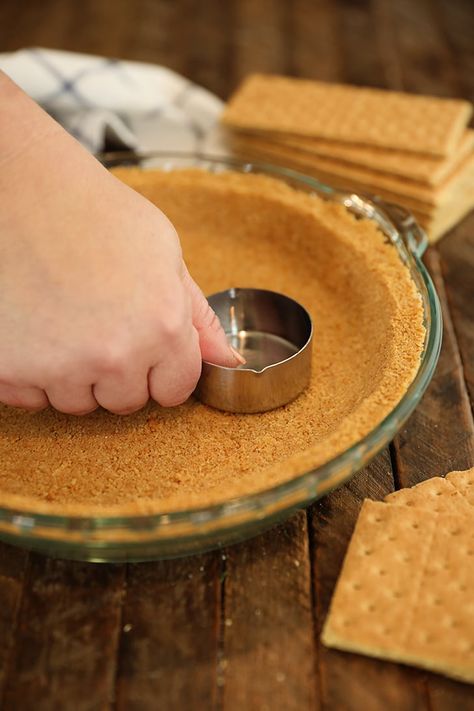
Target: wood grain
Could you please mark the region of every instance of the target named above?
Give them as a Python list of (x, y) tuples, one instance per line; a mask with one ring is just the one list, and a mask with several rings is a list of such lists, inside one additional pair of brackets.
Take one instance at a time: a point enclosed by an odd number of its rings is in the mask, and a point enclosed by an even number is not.
[(333, 82), (340, 76), (342, 58), (340, 54), (340, 42), (338, 34), (338, 21), (336, 4), (331, 0), (320, 0), (316, 2), (309, 0), (293, 0), (292, 5), (293, 9), (292, 38), (290, 66), (292, 75)]
[(99, 566), (51, 559), (36, 555), (31, 555), (8, 674), (5, 684), (2, 711), (45, 711), (69, 709), (76, 711), (101, 711), (109, 705), (113, 695), (117, 647), (117, 638), (123, 590), (123, 566)]
[(289, 58), (291, 47), (291, 32), (285, 33), (285, 22), (288, 18), (285, 13), (287, 3), (282, 3), (277, 0), (261, 0), (257, 3), (253, 0), (241, 0), (235, 4), (234, 17), (235, 24), (231, 31), (234, 39), (233, 60), (234, 71), (232, 88), (250, 72), (275, 73), (284, 73), (291, 69)]
[(456, 71), (457, 81), (464, 96), (472, 100), (474, 96), (474, 44), (473, 39), (474, 29), (473, 6), (471, 0), (434, 0), (433, 8), (435, 17), (442, 33), (443, 43), (452, 50)]
[[(393, 460), (396, 467), (396, 486), (409, 486), (436, 473), (445, 473), (451, 469), (469, 466), (473, 458), (472, 421), (465, 390), (462, 367), (449, 315), (436, 251), (432, 250), (426, 261), (434, 273), (441, 296), (446, 325), (443, 351), (435, 378), (424, 399), (400, 434), (394, 439)], [(322, 684), (328, 708), (414, 708), (446, 709), (469, 707), (469, 691), (465, 686), (389, 663), (370, 661), (356, 655), (348, 655), (321, 648), (320, 653), (320, 673), (327, 682)], [(382, 73), (387, 88), (422, 91), (442, 95), (459, 95), (462, 89), (454, 83), (454, 66), (451, 49), (443, 46), (437, 26), (429, 23), (430, 13), (428, 3), (423, 1), (410, 9), (408, 2), (390, 3), (380, 0), (376, 5), (374, 15), (382, 25), (383, 32), (378, 45), (381, 58)], [(314, 526), (315, 580), (318, 585), (318, 563), (324, 570), (333, 569), (334, 581), (323, 580), (317, 619), (324, 619), (340, 565), (350, 536), (341, 542), (341, 532), (351, 519), (355, 524), (355, 516), (348, 515), (347, 488), (343, 488), (319, 504), (318, 511), (334, 503), (336, 510), (330, 510), (327, 527)], [(344, 44), (346, 56), (342, 80), (370, 84), (377, 80), (378, 75), (371, 63), (370, 53), (364, 52), (362, 61), (356, 45), (346, 40)], [(440, 65), (443, 70), (436, 73), (436, 79), (443, 78), (435, 88), (432, 82), (432, 70)], [(362, 491), (358, 491), (355, 508), (358, 513)], [(339, 549), (341, 559), (335, 563), (334, 554)], [(369, 30), (368, 17), (364, 18), (367, 34)], [(421, 28), (427, 39), (420, 42)], [(377, 675), (370, 684), (371, 673)], [(355, 22), (361, 21), (357, 15)]]
[(466, 383), (470, 398), (471, 407), (474, 407), (474, 214), (471, 214), (464, 222), (445, 239), (440, 242), (438, 249), (440, 257), (442, 274), (449, 306), (450, 315), (455, 334), (463, 368), (463, 377)]
[[(406, 425), (394, 440), (393, 446), (396, 477), (400, 486), (409, 486), (434, 475), (444, 475), (450, 470), (468, 468), (474, 464), (474, 427), (459, 349), (448, 304), (440, 263), (439, 247), (431, 247), (425, 257), (425, 262), (433, 278), (442, 305), (444, 324), (444, 338), (439, 362), (432, 382), (422, 401)], [(463, 96), (463, 88), (458, 76), (457, 65), (458, 51), (455, 44), (443, 42), (443, 25), (429, 0), (422, 0), (415, 4), (402, 0), (391, 5), (395, 37), (399, 49), (398, 53), (403, 89), (444, 96)], [(444, 711), (474, 708), (474, 701), (471, 688), (436, 675), (431, 675), (413, 670), (413, 683), (424, 689), (429, 711)], [(467, 332), (463, 309), (459, 308), (457, 318), (461, 332)], [(458, 257), (469, 250), (464, 232)], [(445, 261), (446, 270), (450, 271), (453, 255), (451, 250)], [(468, 262), (463, 272), (457, 267), (458, 276), (467, 278)], [(455, 288), (465, 290), (466, 286), (460, 285)], [(457, 231), (461, 235), (462, 225)]]
[(403, 74), (403, 90), (413, 92), (424, 93), (436, 96), (461, 96), (463, 92), (459, 81), (453, 54), (450, 47), (443, 40), (442, 29), (433, 13), (433, 8), (431, 0), (418, 0), (414, 3), (410, 0), (399, 0), (390, 4), (392, 24), (392, 30), (396, 38), (399, 56), (402, 60)]
[[(381, 499), (398, 485), (398, 481), (394, 479), (390, 451), (386, 450), (348, 484), (324, 499), (310, 510), (312, 555), (316, 625), (318, 639), (318, 672), (320, 680), (320, 708), (353, 710), (357, 711), (362, 708), (377, 711), (384, 709), (422, 709), (427, 707), (427, 696), (416, 671), (393, 664), (327, 649), (319, 642), (319, 638), (342, 563), (364, 497)], [(392, 18), (386, 2), (378, 2), (374, 14), (369, 14), (362, 4), (340, 10), (344, 21), (338, 29), (343, 58), (340, 75), (336, 78), (340, 81), (380, 86), (386, 86), (388, 81), (398, 82), (400, 88), (403, 81), (401, 65), (398, 61), (397, 49), (393, 42)], [(360, 38), (373, 36), (376, 22), (383, 22), (383, 32), (379, 42), (371, 43), (368, 51), (360, 52)], [(352, 32), (358, 26), (360, 33)]]
[[(400, 486), (410, 486), (432, 476), (443, 475), (452, 470), (461, 470), (474, 465), (474, 427), (459, 354), (445, 295), (437, 250), (431, 248), (426, 260), (440, 297), (443, 308), (444, 326), (444, 339), (439, 363), (430, 387), (408, 423), (394, 440), (397, 476)], [(472, 689), (467, 685), (456, 683), (435, 675), (429, 675), (419, 672), (418, 682), (426, 685), (430, 711), (445, 711), (474, 708)]]
[(285, 524), (247, 543), (229, 548), (226, 553), (225, 603), (223, 649), (220, 665), (223, 707), (227, 711), (278, 709), (289, 711), (309, 711), (315, 707), (316, 685), (311, 583), (306, 514), (300, 511)]
[(466, 389), (459, 352), (446, 300), (440, 267), (438, 251), (432, 248), (427, 255), (426, 260), (442, 303), (444, 322), (444, 339), (439, 362), (431, 386), (407, 424), (395, 439), (394, 444), (397, 457), (397, 471), (401, 486), (410, 486), (432, 476), (443, 475), (452, 470), (466, 469), (474, 464), (474, 431), (472, 414)]
[(116, 696), (116, 710), (131, 711), (162, 709), (212, 709), (216, 708), (218, 650), (220, 631), (221, 605), (221, 562), (220, 553), (180, 560), (138, 564), (129, 566), (121, 627), (121, 637)]
[(23, 589), (26, 570), (29, 556), (27, 552), (0, 542), (0, 709), (5, 681), (10, 669), (12, 650), (17, 630), (17, 622)]
[[(169, 4), (177, 6), (177, 20), (179, 24), (174, 35), (178, 42), (177, 51), (186, 59), (183, 74), (223, 98), (227, 96), (229, 89), (229, 81), (233, 71), (233, 53), (230, 46), (233, 39), (233, 30), (235, 23), (233, 8), (233, 3), (210, 0), (205, 3), (205, 12), (202, 11), (203, 7), (199, 0), (184, 0), (184, 2)], [(188, 18), (188, 22), (183, 22), (183, 18)]]
[[(311, 510), (311, 543), (314, 586), (315, 614), (318, 640), (328, 611), (331, 598), (354, 527), (364, 498), (379, 500), (394, 489), (390, 455), (388, 449), (367, 467), (356, 475), (353, 480), (316, 504)], [(399, 665), (370, 659), (366, 657), (331, 650), (318, 643), (319, 672), (321, 691), (320, 706), (325, 709), (343, 709), (347, 711), (381, 711), (387, 709), (401, 709), (408, 711), (418, 711), (426, 707), (423, 690), (418, 683), (413, 683), (414, 672)]]
[[(385, 79), (377, 48), (377, 44), (374, 40), (376, 35), (375, 17), (372, 12), (368, 12), (366, 3), (344, 3), (337, 3), (339, 49), (342, 59), (341, 74), (338, 80), (353, 84), (380, 87), (384, 87)], [(361, 51), (361, 42), (364, 42), (364, 51)]]

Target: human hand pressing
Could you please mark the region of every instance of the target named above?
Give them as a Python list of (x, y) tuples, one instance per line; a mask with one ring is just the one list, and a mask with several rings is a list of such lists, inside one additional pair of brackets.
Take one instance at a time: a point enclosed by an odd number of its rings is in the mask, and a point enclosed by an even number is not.
[(51, 405), (64, 413), (84, 414), (92, 411), (99, 405), (117, 414), (127, 414), (142, 408), (150, 397), (165, 407), (183, 403), (193, 391), (200, 375), (202, 359), (231, 368), (244, 361), (229, 345), (219, 321), (185, 267), (177, 233), (162, 211), (116, 179), (16, 86), (0, 73), (0, 334), (0, 402), (33, 410)]

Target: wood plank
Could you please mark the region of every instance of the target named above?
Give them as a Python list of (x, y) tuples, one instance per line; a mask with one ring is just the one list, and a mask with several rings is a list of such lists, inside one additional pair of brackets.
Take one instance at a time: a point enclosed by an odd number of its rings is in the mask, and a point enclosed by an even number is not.
[[(329, 495), (310, 509), (311, 543), (318, 654), (318, 671), (320, 679), (321, 708), (334, 709), (380, 711), (387, 708), (398, 708), (416, 711), (427, 708), (425, 691), (418, 681), (418, 672), (395, 664), (328, 649), (321, 644), (319, 638), (345, 554), (364, 497), (380, 499), (395, 488), (390, 453), (388, 448), (347, 485)], [(345, 3), (338, 2), (339, 14), (343, 19), (339, 38), (343, 60), (341, 75), (336, 78), (340, 81), (354, 81), (360, 84), (386, 86), (387, 81), (402, 83), (401, 65), (397, 62), (397, 45), (385, 43), (385, 51), (381, 52), (380, 43), (389, 36), (390, 22), (385, 7), (371, 15), (362, 5), (357, 4), (348, 15)], [(362, 27), (362, 32), (353, 33), (354, 26)], [(369, 38), (361, 52), (362, 38)], [(380, 39), (377, 34), (383, 19), (383, 23)], [(371, 47), (366, 57), (367, 45)], [(377, 42), (369, 41), (377, 36)]]
[(230, 548), (226, 551), (225, 610), (223, 623), (224, 637), (223, 653), (220, 662), (220, 683), (222, 687), (222, 706), (225, 711), (260, 711), (264, 709), (284, 709), (288, 711), (310, 711), (316, 707), (316, 690), (313, 619), (306, 512), (298, 512), (286, 523), (249, 542)]
[[(320, 673), (326, 682), (323, 686), (327, 708), (431, 708), (444, 709), (467, 708), (468, 700), (465, 686), (417, 670), (327, 650), (320, 648)], [(449, 50), (440, 40), (440, 34), (433, 22), (429, 4), (423, 0), (419, 3), (393, 3), (379, 0), (374, 11), (375, 21), (382, 29), (378, 44), (387, 87), (445, 95), (453, 95), (454, 62)], [(420, 473), (421, 463), (435, 460), (440, 467), (446, 459), (453, 460), (454, 452), (459, 465), (470, 457), (470, 434), (454, 432), (453, 423), (458, 415), (466, 417), (465, 400), (460, 407), (457, 398), (463, 386), (459, 363), (447, 362), (444, 354), (445, 380), (437, 401), (436, 381), (431, 387), (423, 402), (395, 442), (393, 449), (402, 485), (430, 475)], [(350, 520), (354, 525), (360, 503), (360, 493), (355, 499), (355, 510), (351, 518), (347, 508), (347, 491), (341, 490), (319, 504), (324, 516), (326, 506), (330, 506), (327, 527), (314, 526), (315, 568), (315, 582), (319, 581), (318, 569), (333, 571), (332, 580), (323, 579), (321, 585), (323, 593), (315, 598), (320, 601), (317, 618), (323, 622), (352, 528), (341, 542), (341, 532)], [(355, 76), (360, 83), (371, 83), (372, 76), (366, 69), (366, 60), (359, 62), (356, 45), (346, 40), (344, 47), (350, 65), (354, 62), (357, 67)], [(452, 402), (450, 417), (443, 409), (443, 402)], [(433, 84), (432, 68), (440, 66), (434, 74), (437, 82), (441, 78), (440, 87)], [(382, 674), (389, 674), (389, 684), (382, 680)], [(451, 386), (456, 392), (454, 398), (449, 398)], [(437, 402), (437, 407), (429, 407), (428, 402)], [(339, 558), (334, 559), (334, 551), (339, 551)], [(397, 696), (403, 693), (409, 694), (403, 699)], [(354, 69), (348, 76), (353, 79)], [(436, 439), (442, 431), (441, 440)]]
[[(47, 0), (40, 6), (32, 0), (27, 0), (20, 4), (8, 2), (0, 5), (6, 15), (5, 22), (0, 24), (0, 40), (3, 51), (11, 51), (28, 47), (42, 46), (75, 51), (92, 52), (94, 47), (102, 40), (101, 46), (107, 43), (107, 33), (101, 32), (97, 25), (97, 16), (94, 12), (92, 0), (85, 0), (81, 9), (75, 7), (74, 0)], [(48, 17), (48, 22), (44, 22), (44, 17)]]
[(474, 8), (472, 0), (434, 0), (434, 6), (437, 13), (438, 25), (441, 29), (444, 39), (454, 55), (458, 84), (461, 86), (464, 97), (474, 100), (474, 44), (473, 40), (474, 30)]
[(339, 0), (336, 4), (336, 13), (338, 20), (338, 42), (341, 59), (341, 75), (338, 80), (358, 85), (384, 87), (386, 81), (375, 38), (377, 31), (376, 22), (377, 18), (369, 10), (368, 3), (360, 2), (346, 2)]
[(36, 555), (31, 555), (9, 672), (6, 679), (2, 709), (6, 711), (46, 711), (68, 709), (76, 711), (100, 711), (107, 708), (112, 697), (121, 602), (123, 590), (123, 566), (97, 566), (85, 563), (69, 562), (46, 558)]
[(468, 391), (472, 408), (474, 408), (474, 263), (474, 211), (470, 216), (455, 230), (441, 240), (437, 249), (441, 262), (441, 268), (453, 326), (455, 333), (462, 363), (464, 377)]
[(442, 31), (436, 20), (431, 0), (418, 0), (414, 3), (410, 0), (399, 0), (395, 3), (385, 0), (387, 9), (390, 13), (392, 29), (397, 45), (403, 73), (403, 90), (439, 96), (462, 96), (462, 87), (459, 81), (453, 54), (443, 39)]
[(277, 0), (240, 0), (235, 4), (234, 17), (234, 25), (232, 29), (233, 39), (233, 73), (231, 91), (235, 88), (246, 75), (253, 72), (272, 73), (285, 73), (288, 69), (289, 62), (288, 45), (290, 41), (288, 28), (283, 26), (286, 18), (285, 5)]
[(116, 693), (116, 711), (154, 711), (158, 709), (177, 709), (184, 711), (198, 709), (215, 709), (217, 696), (217, 670), (221, 607), (221, 558), (219, 552), (181, 560), (129, 565), (123, 612)]
[(0, 543), (0, 672), (0, 709), (5, 681), (7, 677), (10, 664), (10, 660), (16, 632), (18, 613), (20, 606), (28, 560), (28, 552), (6, 544)]
[[(431, 248), (426, 256), (425, 261), (432, 275), (441, 300), (444, 318), (444, 341), (438, 367), (428, 391), (412, 417), (394, 441), (397, 475), (400, 486), (408, 486), (436, 474), (444, 474), (453, 469), (462, 469), (474, 464), (474, 429), (459, 351), (449, 309), (442, 276), (438, 248)], [(425, 0), (415, 4), (404, 1), (391, 5), (405, 90), (448, 96), (462, 96), (463, 90), (457, 71), (458, 62), (455, 48), (444, 41), (443, 29), (439, 16), (433, 13), (433, 4)], [(445, 711), (474, 708), (474, 701), (471, 687), (441, 677), (420, 672), (415, 678), (426, 690), (429, 707), (432, 711)], [(444, 240), (453, 239), (456, 231)]]
[(325, 709), (343, 709), (347, 711), (384, 711), (388, 709), (402, 709), (406, 711), (421, 711), (427, 707), (424, 692), (418, 681), (417, 672), (396, 664), (375, 660), (359, 655), (340, 652), (324, 647), (319, 640), (332, 595), (363, 499), (367, 497), (378, 500), (395, 489), (389, 451), (385, 450), (346, 485), (335, 491), (312, 507), (310, 512), (311, 522), (311, 539), (316, 625), (318, 644), (319, 675), (321, 680), (321, 707)]
[[(301, 512), (285, 525), (254, 540), (228, 550), (224, 592), (223, 645), (219, 666), (220, 702), (224, 710), (276, 708), (295, 709), (313, 709), (316, 702), (316, 688), (312, 607), (306, 516)], [(234, 86), (249, 72), (256, 71), (330, 77), (333, 68), (327, 70), (323, 55), (314, 36), (315, 31), (326, 38), (324, 46), (328, 46), (328, 25), (322, 21), (331, 15), (328, 6), (319, 11), (319, 4), (304, 2), (291, 5), (268, 0), (256, 3), (245, 0), (238, 3), (234, 11), (235, 25), (232, 31), (234, 44)]]
[[(443, 475), (451, 470), (464, 469), (474, 465), (474, 426), (457, 344), (445, 295), (438, 252), (432, 247), (426, 257), (427, 265), (433, 278), (443, 306), (444, 328), (444, 340), (438, 368), (428, 391), (412, 417), (394, 442), (398, 478), (401, 486), (409, 486), (435, 475)], [(449, 711), (453, 709), (474, 710), (472, 687), (446, 679), (440, 676), (420, 673), (425, 682), (431, 711)]]
[(439, 363), (431, 385), (416, 411), (394, 441), (398, 474), (401, 486), (410, 486), (432, 476), (445, 474), (452, 470), (461, 470), (474, 465), (474, 429), (472, 415), (464, 381), (461, 361), (445, 295), (438, 252), (432, 247), (426, 257), (426, 263), (433, 278), (442, 303), (444, 322), (444, 340)]
[(327, 81), (335, 81), (341, 72), (339, 47), (338, 27), (334, 1), (330, 0), (320, 0), (316, 3), (311, 0), (295, 0), (291, 3), (293, 18), (292, 26), (291, 63), (292, 72), (297, 76)]
[(403, 90), (403, 71), (393, 26), (392, 13), (391, 15), (392, 4), (391, 0), (375, 0), (373, 7), (374, 20), (376, 29), (375, 34), (375, 41), (380, 59), (384, 78), (383, 87), (399, 91)]
[[(173, 43), (178, 46), (178, 51), (186, 58), (183, 73), (195, 82), (223, 98), (227, 97), (233, 74), (233, 58), (232, 45), (234, 33), (234, 26), (233, 3), (216, 0), (207, 0), (204, 12), (202, 3), (198, 0), (181, 0), (177, 14), (179, 25), (174, 33)], [(187, 21), (182, 20), (187, 17)]]
[[(182, 7), (183, 2), (175, 2), (136, 0), (136, 2), (121, 2), (119, 7), (109, 0), (87, 0), (92, 10), (100, 14), (100, 23), (90, 23), (83, 29), (86, 35), (85, 39), (95, 25), (98, 29), (95, 40), (98, 53), (130, 60), (162, 64), (186, 77), (189, 51), (186, 40), (186, 30), (190, 23), (186, 18), (186, 9)], [(111, 27), (111, 36), (97, 38), (97, 34), (103, 35), (102, 27)], [(83, 2), (78, 6), (76, 2), (77, 12), (81, 13)]]
[[(121, 2), (119, 7), (109, 0), (84, 0), (79, 4), (74, 0), (45, 0), (40, 5), (34, 0), (25, 0), (21, 3), (7, 2), (0, 3), (0, 45), (3, 51), (11, 51), (25, 47), (39, 46), (147, 62), (162, 63), (179, 73), (186, 74), (189, 47), (185, 39), (185, 30), (194, 23), (186, 20), (186, 9), (182, 3), (170, 3), (165, 1), (151, 2), (140, 0), (133, 2)], [(197, 13), (194, 11), (191, 15), (193, 22)], [(44, 22), (44, 17), (48, 17), (48, 22)]]

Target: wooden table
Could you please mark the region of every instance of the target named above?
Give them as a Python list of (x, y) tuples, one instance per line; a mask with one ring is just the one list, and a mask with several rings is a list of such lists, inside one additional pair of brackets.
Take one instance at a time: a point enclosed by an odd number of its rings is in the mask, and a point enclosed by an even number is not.
[[(452, 711), (474, 709), (474, 688), (418, 670), (325, 649), (318, 637), (362, 499), (367, 496), (377, 499), (396, 488), (411, 485), (427, 477), (474, 465), (474, 333), (471, 322), (474, 306), (474, 214), (427, 254), (426, 260), (442, 300), (445, 322), (443, 351), (433, 382), (416, 412), (388, 449), (348, 484), (273, 531), (227, 550), (183, 560), (121, 566), (101, 566), (52, 560), (4, 545), (0, 546), (0, 695), (3, 711), (72, 711), (180, 709), (243, 711), (327, 709), (334, 710)], [(163, 63), (226, 98), (244, 75), (254, 69), (450, 96), (474, 97), (474, 6), (471, 0), (291, 0), (179, 0), (41, 0), (4, 0), (0, 5), (0, 52), (36, 45)]]

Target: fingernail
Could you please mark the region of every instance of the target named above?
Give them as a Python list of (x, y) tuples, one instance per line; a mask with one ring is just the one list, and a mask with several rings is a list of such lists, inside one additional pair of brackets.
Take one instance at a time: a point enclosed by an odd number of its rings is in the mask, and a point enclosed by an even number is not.
[(230, 349), (235, 358), (238, 362), (239, 364), (243, 365), (246, 363), (246, 359), (235, 349), (231, 346), (230, 345)]

